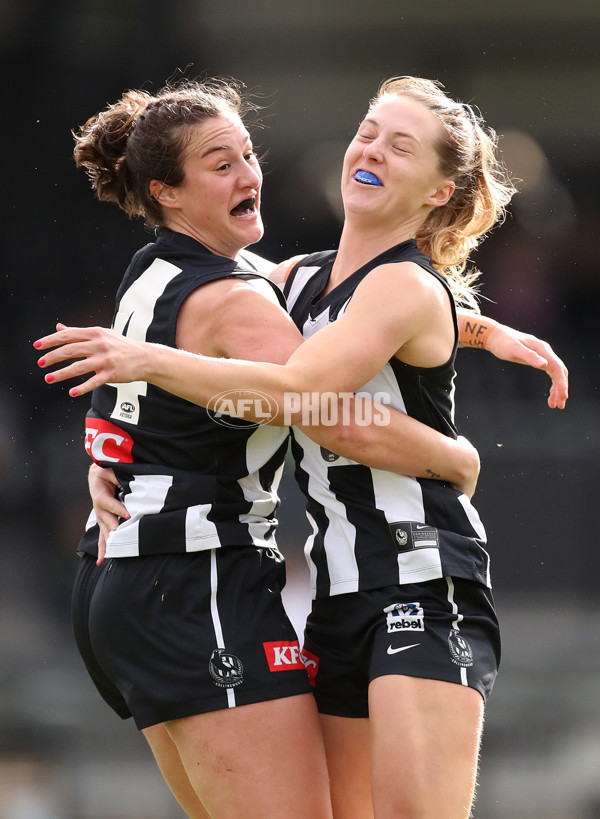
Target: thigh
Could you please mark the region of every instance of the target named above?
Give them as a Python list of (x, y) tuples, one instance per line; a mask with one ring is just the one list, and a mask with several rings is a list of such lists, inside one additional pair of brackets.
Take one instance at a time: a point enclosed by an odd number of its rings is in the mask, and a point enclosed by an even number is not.
[(310, 694), (297, 696), (240, 706), (236, 708), (197, 715), (167, 723), (167, 729), (177, 747), (189, 778), (211, 817), (217, 819), (281, 819), (331, 819), (331, 810), (325, 754), (314, 700)]
[(122, 693), (139, 728), (210, 711), (307, 692), (309, 688), (306, 672), (300, 658), (297, 637), (283, 607), (280, 591), (285, 571), (280, 555), (270, 550), (230, 547), (191, 554), (112, 559), (95, 591), (90, 613), (92, 643), (104, 669)]
[(351, 817), (360, 817), (360, 819), (370, 819), (373, 815), (371, 788), (371, 745), (369, 720), (365, 718), (349, 718), (324, 714), (320, 714), (320, 720), (325, 746), (330, 783), (332, 806), (335, 819), (347, 819)]
[(482, 726), (484, 705), (482, 696), (472, 688), (442, 681), (394, 675), (375, 678), (369, 688), (369, 699), (372, 745), (372, 784), (375, 815), (377, 819), (454, 819), (468, 819), (476, 781), (478, 755)]
[(210, 816), (195, 791), (184, 767), (177, 747), (163, 724), (158, 724), (142, 730), (151, 749), (161, 773), (174, 796), (185, 813), (191, 819), (210, 819)]

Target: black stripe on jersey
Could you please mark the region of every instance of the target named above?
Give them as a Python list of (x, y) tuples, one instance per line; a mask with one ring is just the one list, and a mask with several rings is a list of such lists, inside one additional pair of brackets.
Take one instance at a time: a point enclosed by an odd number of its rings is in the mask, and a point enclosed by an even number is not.
[(139, 523), (139, 555), (151, 555), (168, 553), (186, 553), (185, 545), (186, 517), (187, 509), (177, 509), (169, 511), (164, 511), (159, 514), (142, 517)]

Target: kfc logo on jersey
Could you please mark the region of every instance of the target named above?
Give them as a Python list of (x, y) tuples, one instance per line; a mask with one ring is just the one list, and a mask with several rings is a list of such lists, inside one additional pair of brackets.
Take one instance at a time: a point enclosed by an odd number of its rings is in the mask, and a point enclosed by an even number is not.
[(387, 632), (390, 633), (412, 630), (424, 631), (424, 616), (423, 609), (418, 602), (410, 603), (396, 603), (383, 609), (387, 616)]
[(100, 465), (108, 463), (133, 463), (132, 453), (133, 441), (131, 437), (115, 425), (103, 419), (88, 417), (86, 421), (86, 427), (84, 443), (86, 450), (95, 463)]
[(299, 641), (295, 641), (264, 642), (263, 645), (270, 671), (303, 670), (304, 664), (300, 655)]

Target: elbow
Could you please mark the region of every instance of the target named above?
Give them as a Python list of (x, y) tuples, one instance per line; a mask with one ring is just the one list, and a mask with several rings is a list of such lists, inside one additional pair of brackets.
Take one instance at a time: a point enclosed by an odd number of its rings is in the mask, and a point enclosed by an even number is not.
[(455, 474), (452, 479), (453, 483), (460, 487), (476, 485), (480, 472), (481, 465), (478, 451), (474, 447), (470, 446), (461, 449), (461, 456), (454, 465), (454, 470)]
[(329, 428), (327, 435), (327, 448), (336, 454), (363, 463), (372, 444), (369, 426), (360, 426), (354, 421), (344, 419), (339, 421)]

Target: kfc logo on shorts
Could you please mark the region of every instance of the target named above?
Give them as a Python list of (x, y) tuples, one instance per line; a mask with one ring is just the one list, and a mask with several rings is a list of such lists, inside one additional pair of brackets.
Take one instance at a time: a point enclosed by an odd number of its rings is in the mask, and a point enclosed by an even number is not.
[(387, 617), (387, 632), (392, 633), (406, 631), (424, 631), (424, 615), (423, 610), (418, 602), (413, 602), (409, 603), (398, 603), (390, 605), (383, 610)]
[(264, 642), (263, 645), (269, 667), (271, 672), (293, 670), (304, 670), (304, 666), (300, 653), (299, 641)]
[(102, 465), (108, 463), (133, 463), (132, 451), (133, 439), (117, 426), (103, 419), (88, 417), (86, 421), (86, 426), (84, 444), (86, 450), (95, 463)]
[(320, 659), (305, 648), (304, 647), (299, 655), (308, 675), (310, 684), (315, 687), (316, 678), (319, 668)]

